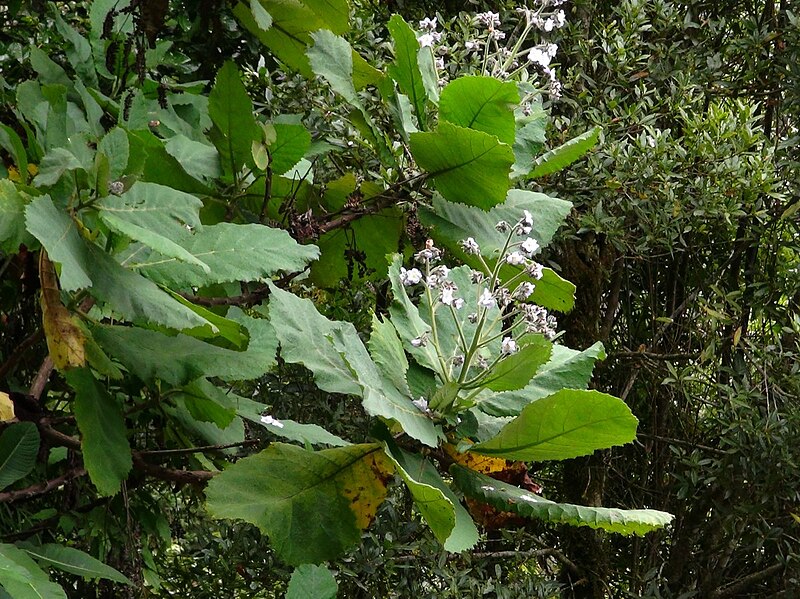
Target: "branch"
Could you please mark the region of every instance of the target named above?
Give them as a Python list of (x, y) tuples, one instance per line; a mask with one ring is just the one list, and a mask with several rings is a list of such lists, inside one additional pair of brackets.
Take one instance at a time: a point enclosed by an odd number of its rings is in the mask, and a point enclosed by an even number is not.
[(23, 340), (16, 349), (2, 365), (0, 365), (0, 380), (6, 379), (8, 374), (15, 368), (17, 364), (28, 350), (44, 338), (44, 331), (40, 328)]
[(202, 484), (207, 482), (216, 475), (212, 472), (202, 470), (194, 471), (168, 468), (146, 463), (138, 452), (133, 452), (132, 456), (134, 467), (144, 474), (160, 480), (182, 484)]
[(657, 435), (643, 433), (639, 432), (636, 436), (656, 440), (675, 445), (689, 448), (690, 449), (698, 449), (718, 455), (722, 456), (726, 456), (730, 455), (727, 451), (704, 445), (693, 443), (689, 441), (678, 439), (665, 437)]
[(749, 587), (776, 574), (786, 567), (782, 564), (775, 564), (767, 568), (753, 573), (743, 577), (732, 583), (717, 589), (711, 593), (710, 599), (725, 599), (731, 597), (742, 596), (742, 592)]
[(78, 467), (69, 470), (57, 478), (35, 484), (23, 489), (0, 493), (0, 503), (12, 503), (16, 501), (29, 499), (46, 494), (58, 488), (69, 481), (83, 476), (87, 473), (86, 469), (82, 467)]
[(138, 452), (140, 456), (158, 456), (162, 457), (184, 455), (209, 451), (213, 451), (239, 447), (244, 447), (258, 444), (262, 442), (257, 439), (252, 439), (236, 443), (232, 443), (223, 445), (210, 445), (187, 448), (156, 450), (147, 450)]

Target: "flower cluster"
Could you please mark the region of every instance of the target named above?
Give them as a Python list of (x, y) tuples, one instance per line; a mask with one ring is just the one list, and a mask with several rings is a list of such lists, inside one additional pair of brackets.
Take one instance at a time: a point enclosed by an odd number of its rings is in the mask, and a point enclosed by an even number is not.
[(421, 32), (417, 39), (420, 47), (433, 47), (441, 41), (443, 33), (437, 32), (437, 19), (435, 16), (433, 19), (427, 18), (419, 21), (418, 25)]
[[(543, 266), (532, 259), (541, 250), (538, 241), (529, 235), (534, 231), (534, 219), (530, 212), (524, 210), (519, 219), (511, 223), (500, 221), (495, 228), (505, 234), (505, 240), (501, 249), (492, 251), (483, 250), (474, 238), (463, 239), (459, 244), (464, 253), (474, 257), (477, 268), (452, 270), (440, 262), (443, 252), (428, 239), (424, 249), (414, 254), (420, 268), (400, 268), (399, 279), (404, 286), (421, 285), (427, 301), (429, 329), (410, 341), (413, 348), (428, 348), (428, 356), (435, 355), (440, 367), (439, 373), (443, 382), (457, 382), (462, 389), (480, 389), (484, 379), (494, 373), (495, 364), (522, 350), (526, 342), (522, 336), (528, 333), (539, 333), (550, 339), (555, 339), (557, 323), (547, 310), (529, 302), (543, 274)], [(414, 402), (420, 410), (431, 415), (446, 414), (454, 405), (458, 410), (468, 403), (454, 403), (460, 399), (444, 400), (437, 396), (430, 407), (424, 397)], [(442, 339), (443, 330), (455, 335), (455, 343)], [(516, 272), (504, 270), (501, 279), (501, 270), (505, 265), (521, 266)], [(490, 267), (484, 256), (497, 256), (494, 265)], [(468, 307), (466, 316), (458, 312)], [(451, 401), (446, 405), (440, 405), (439, 401)]]

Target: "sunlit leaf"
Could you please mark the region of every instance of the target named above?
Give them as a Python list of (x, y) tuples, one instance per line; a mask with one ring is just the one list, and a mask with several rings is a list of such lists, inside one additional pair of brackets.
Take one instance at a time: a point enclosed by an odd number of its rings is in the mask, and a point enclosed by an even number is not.
[(510, 145), (514, 143), (515, 135), (515, 123), (514, 108), (519, 102), (519, 93), (515, 84), (511, 82), (503, 82), (493, 77), (481, 76), (463, 76), (452, 81), (442, 89), (439, 105), (440, 111), (440, 118), (459, 126), (477, 130), (496, 136), (503, 142)]
[(536, 158), (533, 169), (527, 177), (535, 178), (544, 176), (563, 169), (585, 155), (598, 141), (602, 128), (598, 126), (576, 137)]
[(330, 570), (324, 567), (311, 564), (302, 564), (295, 569), (290, 579), (286, 594), (284, 599), (332, 599), (336, 597), (338, 590), (338, 585)]

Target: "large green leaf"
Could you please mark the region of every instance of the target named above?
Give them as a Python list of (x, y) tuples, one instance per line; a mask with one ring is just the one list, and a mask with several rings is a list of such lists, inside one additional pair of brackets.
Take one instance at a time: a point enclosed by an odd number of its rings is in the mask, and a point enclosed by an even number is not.
[(482, 381), (482, 385), (489, 389), (496, 391), (505, 391), (525, 388), (540, 367), (547, 362), (551, 355), (553, 344), (540, 335), (530, 335), (519, 341), (519, 351), (500, 360), (488, 373), (488, 378)]
[(227, 61), (217, 74), (215, 84), (210, 93), (208, 106), (209, 114), (216, 128), (211, 136), (220, 154), (223, 171), (231, 176), (239, 172), (243, 165), (252, 163), (251, 147), (253, 142), (260, 138), (260, 131), (253, 115), (253, 105), (241, 79), (241, 74), (233, 61)]
[(432, 447), (437, 446), (439, 431), (432, 421), (413, 404), (411, 399), (383, 377), (368, 353), (352, 324), (338, 321), (330, 321), (318, 313), (312, 302), (272, 286), (269, 308), (270, 317), (281, 345), (281, 357), (288, 362), (302, 364), (314, 373), (316, 383), (323, 390), (362, 396), (364, 409), (371, 415), (397, 420), (407, 434)]
[(305, 154), (311, 145), (311, 135), (303, 125), (291, 123), (276, 123), (271, 124), (275, 132), (275, 140), (269, 147), (273, 175), (282, 175), (289, 171)]
[(389, 277), (391, 284), (393, 299), (390, 309), (391, 320), (403, 343), (405, 350), (411, 354), (419, 364), (435, 372), (441, 373), (441, 368), (434, 347), (429, 343), (417, 348), (411, 344), (411, 340), (422, 337), (431, 331), (430, 324), (422, 318), (416, 305), (412, 302), (400, 280), (400, 271), (402, 260), (401, 255), (394, 255), (389, 269)]
[(295, 569), (290, 579), (286, 594), (284, 599), (334, 599), (338, 591), (338, 585), (332, 573), (325, 567), (312, 564), (302, 564)]
[(150, 280), (122, 266), (111, 256), (95, 245), (86, 245), (86, 264), (91, 264), (93, 283), (90, 291), (93, 296), (109, 304), (116, 313), (128, 321), (139, 323), (152, 322), (180, 330), (198, 327), (210, 326), (209, 322), (187, 306), (176, 300)]
[(412, 154), (418, 165), (431, 176), (438, 191), (449, 201), (471, 205), (486, 210), (504, 201), (510, 184), (509, 172), (514, 160), (512, 148), (495, 137), (484, 132), (457, 126), (447, 122), (440, 122), (436, 132), (418, 132), (410, 135), (410, 146)]
[(52, 261), (61, 264), (60, 281), (61, 287), (66, 291), (73, 291), (92, 286), (92, 279), (88, 274), (93, 270), (88, 259), (86, 246), (81, 238), (77, 225), (65, 212), (56, 208), (49, 196), (45, 195), (33, 200), (27, 207), (25, 212), (28, 231), (42, 243)]
[(66, 43), (63, 47), (67, 57), (70, 63), (82, 81), (82, 82), (91, 87), (98, 87), (98, 82), (92, 55), (92, 50), (88, 40), (81, 35), (72, 27), (64, 21), (59, 10), (53, 5), (51, 5), (53, 9), (51, 13), (54, 17), (56, 28), (59, 32)]
[(387, 453), (394, 463), (398, 472), (408, 488), (420, 513), (445, 549), (452, 552), (461, 552), (471, 548), (479, 541), (479, 534), (472, 519), (455, 495), (442, 479), (434, 465), (420, 455), (410, 453), (393, 446)]
[(211, 271), (206, 274), (202, 268), (181, 262), (175, 259), (148, 252), (145, 248), (139, 248), (125, 257), (125, 262), (133, 268), (139, 269), (150, 278), (158, 282), (179, 287), (198, 287), (231, 281), (244, 281), (263, 280), (280, 270), (293, 271), (303, 270), (308, 262), (315, 259), (319, 254), (318, 247), (311, 245), (299, 245), (286, 231), (257, 224), (240, 225), (229, 223), (221, 223), (206, 227), (195, 233), (186, 232), (177, 242), (197, 259), (206, 264)]
[(528, 404), (517, 417), (503, 427), (499, 434), (490, 440), (472, 446), (469, 450), (486, 455), (494, 455), (508, 459), (528, 461), (561, 460), (590, 454), (594, 451), (628, 443), (634, 439), (638, 422), (626, 404), (618, 398), (596, 391), (563, 389), (556, 393)]
[(411, 395), (406, 378), (409, 365), (400, 339), (396, 330), (390, 320), (380, 320), (377, 315), (373, 314), (371, 335), (367, 345), (372, 358), (385, 378), (407, 395)]
[(41, 186), (45, 187), (55, 185), (66, 172), (85, 169), (80, 161), (68, 148), (60, 147), (51, 148), (43, 158), (39, 166), (39, 171), (33, 182), (37, 186)]
[(642, 535), (664, 527), (672, 521), (673, 516), (665, 512), (647, 509), (633, 510), (585, 506), (557, 503), (550, 501), (519, 488), (456, 464), (449, 468), (455, 483), (469, 497), (486, 503), (499, 510), (513, 512), (526, 517), (533, 517), (553, 523), (584, 526), (627, 535), (635, 534)]
[(596, 125), (594, 128), (578, 136), (538, 157), (535, 161), (535, 166), (528, 176), (532, 178), (541, 177), (561, 170), (579, 159), (589, 151), (598, 141), (602, 128)]
[(202, 202), (194, 196), (159, 184), (144, 182), (136, 182), (128, 191), (119, 196), (108, 196), (98, 203), (101, 218), (113, 229), (156, 250), (162, 254), (199, 267), (207, 274), (210, 270), (208, 266), (173, 240), (178, 240), (186, 234), (186, 227), (200, 228), (199, 210), (202, 206)]
[(56, 544), (46, 544), (39, 546), (25, 545), (24, 550), (37, 560), (41, 565), (56, 568), (63, 571), (78, 575), (86, 579), (93, 579), (102, 578), (125, 584), (132, 585), (131, 581), (117, 570), (107, 565), (88, 554), (77, 549)]
[(28, 202), (28, 198), (17, 190), (13, 182), (3, 178), (0, 182), (0, 250), (8, 254), (18, 253), (20, 245), (31, 239), (30, 234), (26, 231), (25, 222), (25, 207)]
[(386, 494), (386, 480), (391, 470), (391, 464), (379, 444), (362, 444), (313, 452), (291, 445), (275, 443), (260, 453), (238, 461), (212, 480), (207, 487), (207, 506), (212, 515), (218, 518), (236, 518), (255, 524), (270, 537), (271, 546), (279, 557), (289, 564), (316, 563), (334, 559), (360, 540), (360, 531), (369, 525)]
[(454, 80), (442, 89), (439, 106), (441, 119), (460, 126), (485, 132), (497, 137), (503, 142), (510, 145), (515, 142), (515, 123), (514, 106), (519, 103), (519, 93), (515, 84), (511, 82), (503, 82), (493, 77), (479, 76), (465, 76)]
[(0, 544), (0, 587), (13, 599), (66, 599), (66, 595), (60, 586), (50, 581), (47, 575), (26, 552), (11, 544)]
[(126, 436), (126, 429), (123, 415), (119, 406), (106, 390), (94, 377), (89, 368), (70, 369), (65, 374), (67, 381), (76, 392), (73, 407), (75, 416), (81, 435), (81, 446), (84, 464), (92, 481), (102, 495), (114, 495), (120, 490), (121, 484), (127, 477), (132, 467), (131, 449)]
[(167, 153), (180, 163), (187, 174), (201, 181), (212, 180), (222, 175), (220, 154), (214, 147), (179, 134), (169, 139), (164, 146)]
[(228, 317), (247, 327), (250, 342), (246, 351), (236, 351), (215, 346), (185, 335), (169, 336), (162, 333), (137, 327), (126, 327), (106, 325), (94, 325), (91, 330), (94, 338), (107, 352), (115, 357), (133, 374), (146, 383), (162, 380), (174, 386), (182, 386), (202, 376), (216, 376), (229, 380), (247, 380), (260, 377), (274, 364), (278, 341), (268, 320), (249, 317), (240, 312), (232, 310)]
[(548, 119), (548, 115), (542, 107), (541, 102), (537, 102), (530, 109), (529, 114), (525, 115), (520, 107), (516, 112), (516, 130), (513, 148), (515, 157), (515, 162), (512, 168), (511, 178), (515, 179), (528, 174), (534, 167), (535, 158), (543, 149), (547, 139), (546, 130)]
[(574, 350), (561, 345), (553, 345), (549, 361), (538, 369), (536, 374), (523, 389), (493, 395), (481, 402), (480, 407), (484, 412), (496, 416), (518, 415), (522, 409), (531, 402), (553, 394), (562, 389), (586, 389), (591, 378), (595, 362), (604, 359), (605, 355), (602, 343), (598, 342), (583, 351)]
[(400, 15), (396, 14), (391, 17), (387, 25), (393, 41), (394, 62), (388, 66), (388, 73), (397, 83), (402, 93), (406, 95), (414, 108), (419, 126), (423, 130), (427, 128), (426, 108), (427, 94), (418, 62), (418, 55), (420, 47), (414, 32)]
[(311, 44), (311, 33), (321, 30), (329, 30), (336, 34), (343, 34), (349, 29), (349, 5), (347, 0), (259, 0), (262, 6), (272, 19), (272, 26), (268, 29), (263, 29), (256, 20), (248, 4), (240, 1), (234, 8), (233, 13), (247, 29), (269, 48), (274, 55), (292, 69), (296, 70), (309, 78), (314, 77), (306, 53), (307, 46)]
[(322, 29), (310, 35), (315, 44), (306, 51), (313, 71), (316, 75), (325, 79), (334, 91), (340, 95), (352, 106), (364, 113), (366, 112), (362, 103), (356, 92), (353, 80), (353, 62), (352, 57), (353, 51), (349, 43), (343, 37), (339, 36), (328, 30)]
[(0, 436), (0, 490), (5, 488), (28, 475), (35, 465), (40, 443), (39, 433), (35, 424), (31, 422), (21, 422), (10, 425)]

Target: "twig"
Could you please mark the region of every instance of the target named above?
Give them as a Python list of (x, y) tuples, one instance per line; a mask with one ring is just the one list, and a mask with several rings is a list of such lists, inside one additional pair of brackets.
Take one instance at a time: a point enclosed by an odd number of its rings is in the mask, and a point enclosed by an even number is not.
[(54, 365), (50, 356), (48, 355), (43, 361), (38, 371), (30, 388), (29, 395), (39, 401), (51, 374), (54, 368)]
[(699, 449), (710, 453), (714, 453), (715, 455), (726, 456), (731, 455), (727, 451), (705, 445), (693, 443), (689, 441), (638, 432), (636, 436), (656, 440), (675, 445), (685, 447), (691, 449)]
[(689, 353), (670, 353), (672, 354), (644, 351), (623, 351), (621, 352), (614, 352), (608, 355), (608, 359), (627, 358), (634, 358), (660, 360), (671, 361), (688, 361), (700, 358), (699, 354)]
[(216, 475), (214, 472), (200, 470), (194, 471), (168, 468), (146, 463), (138, 452), (133, 452), (133, 463), (135, 468), (139, 471), (145, 474), (164, 481), (174, 482), (182, 484), (202, 484), (207, 482)]
[(0, 380), (6, 379), (7, 375), (15, 368), (17, 364), (22, 358), (27, 351), (29, 349), (41, 341), (44, 337), (44, 331), (40, 328), (26, 338), (18, 345), (16, 349), (2, 365), (0, 365)]
[(711, 593), (710, 599), (725, 599), (731, 597), (741, 596), (742, 592), (750, 586), (770, 577), (779, 572), (786, 567), (782, 564), (775, 564), (767, 568), (753, 573), (743, 577), (732, 583), (717, 589)]
[(70, 470), (58, 477), (50, 480), (38, 483), (22, 489), (0, 493), (0, 503), (11, 503), (16, 501), (29, 499), (46, 494), (58, 488), (69, 481), (83, 476), (87, 473), (86, 469), (82, 467), (78, 467)]
[(139, 456), (158, 456), (163, 457), (185, 455), (210, 451), (214, 451), (240, 447), (244, 447), (260, 444), (262, 440), (252, 439), (241, 442), (222, 445), (212, 445), (175, 449), (153, 450), (140, 451)]

